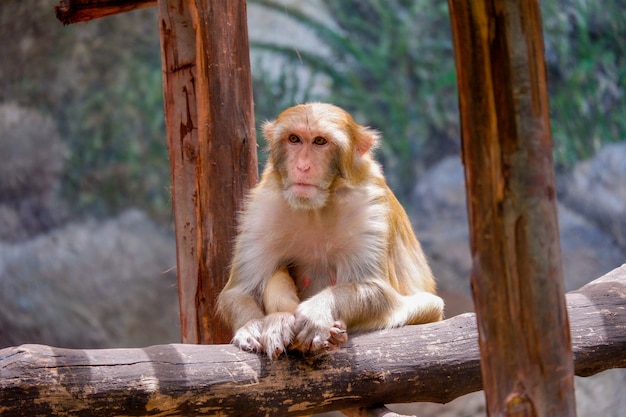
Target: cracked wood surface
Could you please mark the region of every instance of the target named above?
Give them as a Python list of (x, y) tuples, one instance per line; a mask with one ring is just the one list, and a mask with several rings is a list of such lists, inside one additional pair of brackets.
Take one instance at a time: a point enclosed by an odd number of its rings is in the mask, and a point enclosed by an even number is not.
[[(195, 345), (173, 344), (134, 349), (75, 350), (39, 345), (24, 345), (0, 350), (0, 414), (15, 416), (50, 415), (66, 416), (73, 415), (108, 416), (135, 415), (219, 415), (232, 416), (297, 415), (386, 403), (425, 401), (444, 403), (464, 394), (482, 389), (475, 314), (467, 313), (441, 322), (356, 335), (342, 349), (327, 357), (305, 358), (292, 354), (271, 362), (264, 356), (243, 352), (230, 345)], [(626, 264), (566, 296), (571, 328), (576, 375), (589, 376), (607, 369), (626, 366)]]

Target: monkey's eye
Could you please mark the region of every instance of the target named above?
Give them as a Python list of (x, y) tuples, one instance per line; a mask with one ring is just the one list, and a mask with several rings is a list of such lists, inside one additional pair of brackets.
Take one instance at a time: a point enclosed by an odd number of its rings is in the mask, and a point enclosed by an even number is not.
[(289, 135), (288, 140), (291, 143), (297, 143), (301, 142), (301, 141), (300, 137), (294, 134), (290, 134), (292, 135)]
[(313, 143), (316, 145), (324, 145), (328, 143), (327, 139), (323, 137), (319, 137), (319, 136), (315, 138), (314, 137)]

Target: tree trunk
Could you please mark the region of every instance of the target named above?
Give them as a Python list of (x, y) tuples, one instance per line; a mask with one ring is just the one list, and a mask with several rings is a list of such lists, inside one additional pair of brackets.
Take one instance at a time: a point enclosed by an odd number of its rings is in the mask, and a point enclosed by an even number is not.
[(473, 266), (472, 285), (479, 329), (483, 379), (489, 416), (575, 416), (572, 357), (567, 313), (565, 307), (556, 207), (556, 199), (540, 11), (537, 0), (449, 0), (458, 78), (460, 107)]
[(228, 279), (231, 247), (236, 229), (236, 215), (241, 209), (245, 192), (257, 182), (257, 162), (245, 2), (224, 0), (202, 1), (159, 0), (159, 20), (160, 24), (166, 125), (171, 168), (176, 236), (182, 341), (186, 343), (227, 343), (231, 337), (230, 330), (224, 327), (215, 313), (216, 298)]

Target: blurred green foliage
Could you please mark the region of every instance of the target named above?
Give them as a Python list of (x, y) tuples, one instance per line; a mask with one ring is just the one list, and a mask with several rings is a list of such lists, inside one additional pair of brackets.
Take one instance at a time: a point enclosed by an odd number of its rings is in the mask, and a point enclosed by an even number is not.
[(69, 164), (64, 193), (80, 207), (97, 214), (105, 214), (130, 206), (143, 207), (162, 220), (167, 220), (170, 212), (169, 181), (169, 167), (164, 128), (163, 103), (161, 84), (161, 72), (152, 70), (161, 66), (159, 61), (150, 66), (133, 58), (126, 62), (126, 72), (117, 75), (117, 82), (112, 82), (107, 89), (90, 88), (91, 94), (71, 108), (67, 115), (68, 120), (80, 123), (66, 127), (73, 151)]
[(255, 69), (253, 76), (253, 93), (254, 97), (257, 141), (260, 151), (258, 157), (259, 165), (261, 173), (266, 160), (266, 153), (264, 147), (265, 142), (262, 134), (261, 127), (264, 122), (275, 119), (280, 111), (297, 103), (305, 103), (317, 99), (312, 92), (315, 78), (300, 75), (296, 66), (286, 66), (276, 75), (263, 64), (262, 60), (258, 59), (254, 65)]
[(626, 60), (626, 4), (620, 0), (553, 0), (541, 2), (544, 25), (544, 33), (549, 81), (552, 131), (555, 148), (555, 160), (560, 167), (567, 168), (578, 160), (592, 156), (605, 143), (626, 140)]
[[(252, 0), (252, 2), (290, 17), (312, 32), (331, 51), (327, 55), (302, 50), (294, 45), (256, 42), (253, 46), (279, 55), (294, 65), (304, 63), (313, 70), (328, 77), (330, 81), (328, 100), (354, 113), (364, 122), (383, 131), (385, 143), (380, 156), (392, 185), (405, 200), (415, 176), (426, 166), (446, 153), (458, 152), (459, 129), (456, 80), (447, 3), (427, 0), (320, 0), (329, 13), (330, 20), (302, 12), (300, 8), (272, 0)], [(603, 143), (626, 139), (626, 100), (624, 93), (626, 70), (626, 9), (620, 0), (598, 2), (587, 0), (546, 0), (541, 2), (549, 79), (555, 161), (558, 167), (567, 168), (579, 159), (591, 156)]]
[(60, 134), (69, 147), (70, 153), (61, 187), (61, 193), (71, 208), (73, 216), (83, 214), (107, 216), (129, 206), (141, 207), (163, 223), (169, 223), (171, 216), (169, 165), (165, 139), (160, 61), (159, 33), (155, 9), (142, 10), (64, 27), (54, 16), (53, 3), (47, 0), (3, 0), (0, 10), (0, 39), (14, 39), (0, 46), (0, 100), (38, 109), (57, 121)]
[[(7, 40), (0, 48), (0, 100), (38, 109), (58, 122), (59, 131), (71, 150), (62, 191), (76, 213), (109, 215), (131, 204), (143, 208), (163, 223), (171, 223), (170, 178), (163, 119), (159, 37), (156, 10), (152, 8), (65, 27), (55, 20), (50, 0), (3, 0), (0, 6), (0, 38)], [(383, 132), (384, 144), (379, 154), (391, 183), (405, 202), (416, 175), (441, 156), (459, 151), (459, 128), (455, 72), (446, 1), (422, 0), (320, 0), (328, 12), (317, 17), (301, 12), (296, 2), (251, 1), (296, 21), (325, 45), (324, 52), (308, 50), (300, 45), (263, 43), (251, 38), (255, 56), (270, 54), (280, 70), (257, 63), (253, 75), (257, 124), (275, 117), (280, 110), (295, 103), (316, 100), (332, 102), (351, 111), (359, 122), (373, 126)], [(594, 153), (603, 143), (626, 139), (626, 99), (625, 95), (626, 53), (626, 9), (619, 0), (543, 0), (542, 5), (556, 163), (564, 168)]]
[(253, 0), (257, 4), (295, 19), (314, 33), (329, 50), (329, 57), (288, 45), (280, 45), (252, 41), (252, 46), (280, 55), (295, 64), (300, 62), (330, 79), (329, 96), (322, 99), (343, 107), (354, 115), (359, 122), (365, 123), (381, 131), (385, 137), (378, 155), (382, 161), (389, 181), (401, 198), (409, 193), (412, 178), (423, 169), (427, 162), (457, 148), (458, 122), (455, 70), (453, 61), (446, 2), (403, 0), (339, 1), (327, 0), (321, 1), (333, 20), (329, 21), (303, 13), (296, 5), (289, 6), (270, 0)]

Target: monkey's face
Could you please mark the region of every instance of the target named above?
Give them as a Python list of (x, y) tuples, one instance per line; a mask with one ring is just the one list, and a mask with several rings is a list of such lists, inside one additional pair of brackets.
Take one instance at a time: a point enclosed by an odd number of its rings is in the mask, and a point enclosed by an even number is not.
[(269, 163), (288, 203), (295, 209), (318, 209), (324, 207), (336, 186), (347, 179), (359, 176), (358, 169), (359, 161), (376, 140), (376, 134), (356, 124), (349, 114), (336, 106), (320, 103), (312, 103), (289, 108), (279, 115), (275, 121), (264, 123), (263, 130), (269, 145)]
[(333, 156), (338, 154), (336, 147), (329, 138), (319, 135), (318, 132), (298, 129), (288, 135), (282, 146), (284, 150), (283, 160), (279, 169), (282, 173), (282, 183), (284, 196), (292, 207), (300, 209), (315, 209), (323, 207), (326, 203), (330, 194), (333, 183), (338, 174), (337, 165)]

